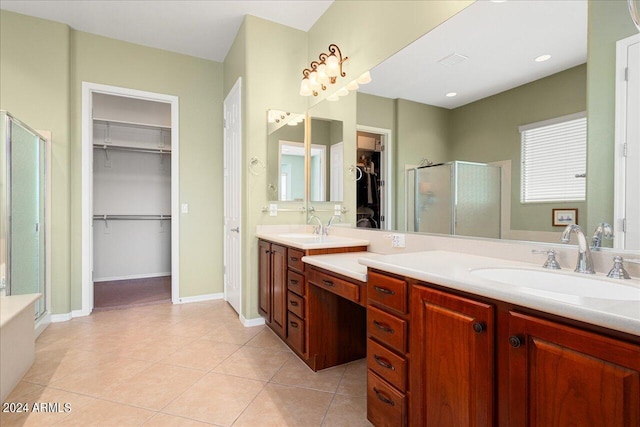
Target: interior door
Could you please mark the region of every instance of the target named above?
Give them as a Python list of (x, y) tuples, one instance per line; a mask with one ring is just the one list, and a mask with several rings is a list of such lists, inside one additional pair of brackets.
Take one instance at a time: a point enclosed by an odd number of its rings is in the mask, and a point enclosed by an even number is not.
[(241, 79), (238, 79), (234, 86), (224, 101), (224, 193), (224, 234), (225, 238), (224, 253), (224, 292), (225, 298), (237, 313), (241, 313), (241, 251), (242, 247), (241, 236), (241, 111)]

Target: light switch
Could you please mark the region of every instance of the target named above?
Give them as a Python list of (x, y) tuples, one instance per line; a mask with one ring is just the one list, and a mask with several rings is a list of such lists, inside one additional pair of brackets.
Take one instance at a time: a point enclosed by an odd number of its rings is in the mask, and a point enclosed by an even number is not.
[(189, 205), (186, 203), (182, 203), (181, 206), (181, 213), (186, 214), (189, 212)]

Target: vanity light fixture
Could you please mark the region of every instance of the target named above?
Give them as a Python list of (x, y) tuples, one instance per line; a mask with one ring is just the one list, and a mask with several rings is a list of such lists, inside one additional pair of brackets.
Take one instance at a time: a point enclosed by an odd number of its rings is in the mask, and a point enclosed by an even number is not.
[(543, 54), (545, 55), (541, 55), (535, 58), (535, 62), (543, 62), (548, 60), (552, 57), (551, 56), (550, 54)]
[(335, 84), (338, 76), (345, 77), (346, 73), (342, 70), (342, 65), (349, 57), (343, 57), (340, 48), (335, 44), (330, 44), (328, 48), (329, 53), (322, 52), (319, 56), (319, 61), (312, 61), (309, 67), (303, 70), (303, 77), (300, 87), (300, 95), (305, 96), (318, 96), (319, 92), (326, 90), (328, 84)]

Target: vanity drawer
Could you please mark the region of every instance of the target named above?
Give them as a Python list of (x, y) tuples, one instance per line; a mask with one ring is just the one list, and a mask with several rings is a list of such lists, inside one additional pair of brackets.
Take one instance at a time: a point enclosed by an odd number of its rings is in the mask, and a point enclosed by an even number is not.
[(355, 284), (339, 278), (327, 274), (315, 268), (311, 268), (309, 272), (309, 282), (321, 288), (357, 303), (359, 303), (360, 291), (360, 285)]
[(401, 353), (405, 353), (407, 346), (407, 322), (404, 320), (383, 311), (370, 305), (367, 310), (367, 333), (369, 337), (372, 337), (396, 350)]
[(304, 272), (304, 264), (301, 258), (304, 256), (304, 252), (300, 250), (289, 248), (288, 251), (288, 267), (296, 270), (300, 272)]
[(305, 321), (289, 311), (288, 315), (287, 328), (287, 340), (292, 347), (301, 354), (304, 354), (305, 350), (305, 339), (304, 341), (305, 333)]
[(403, 313), (407, 313), (407, 284), (405, 280), (395, 278), (370, 271), (368, 274), (367, 292), (369, 301), (398, 311)]
[(288, 290), (293, 292), (301, 296), (305, 296), (304, 276), (300, 274), (290, 270), (288, 272), (288, 279), (287, 284)]
[(288, 301), (287, 306), (289, 311), (293, 313), (300, 318), (305, 319), (304, 312), (304, 298), (301, 297), (290, 291), (289, 290), (287, 299)]
[(369, 370), (367, 377), (367, 418), (376, 426), (407, 426), (407, 401), (405, 395), (397, 391), (376, 375), (376, 374)]
[(407, 378), (407, 363), (404, 357), (399, 356), (371, 339), (368, 339), (367, 358), (367, 365), (368, 369), (376, 373), (386, 381), (401, 391), (406, 392)]

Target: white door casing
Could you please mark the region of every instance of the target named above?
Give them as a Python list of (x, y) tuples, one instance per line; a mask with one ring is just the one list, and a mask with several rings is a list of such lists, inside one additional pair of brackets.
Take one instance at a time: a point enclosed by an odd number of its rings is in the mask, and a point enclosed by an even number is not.
[(344, 147), (344, 142), (340, 142), (330, 146), (330, 201), (338, 201), (343, 202), (344, 169), (343, 170)]
[(242, 147), (241, 132), (241, 79), (239, 78), (225, 99), (223, 108), (224, 120), (224, 142), (223, 146), (224, 154), (224, 267), (224, 298), (240, 316), (241, 312), (241, 257), (242, 253), (241, 236), (241, 164)]
[(640, 33), (617, 42), (616, 51), (616, 96), (615, 129), (615, 171), (614, 194), (614, 244), (616, 249), (640, 249), (640, 193), (636, 184), (640, 181), (640, 122), (638, 118), (640, 114)]
[(171, 285), (172, 303), (180, 303), (179, 284), (180, 280), (179, 269), (179, 242), (180, 204), (179, 181), (179, 100), (177, 96), (125, 88), (88, 82), (82, 82), (82, 169), (81, 176), (82, 202), (81, 229), (82, 265), (81, 269), (82, 289), (81, 310), (73, 310), (69, 315), (56, 315), (58, 319), (67, 320), (72, 317), (85, 316), (91, 314), (93, 307), (93, 234), (92, 230), (93, 204), (93, 119), (92, 115), (93, 93), (99, 93), (134, 98), (171, 104), (171, 145), (172, 149), (171, 164), (171, 269), (172, 276)]

